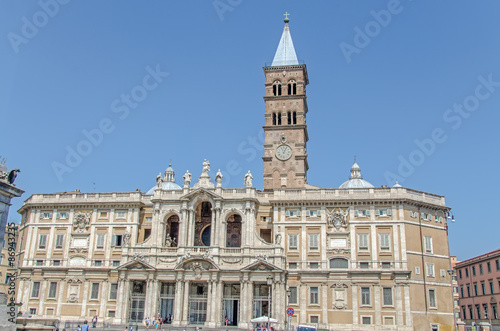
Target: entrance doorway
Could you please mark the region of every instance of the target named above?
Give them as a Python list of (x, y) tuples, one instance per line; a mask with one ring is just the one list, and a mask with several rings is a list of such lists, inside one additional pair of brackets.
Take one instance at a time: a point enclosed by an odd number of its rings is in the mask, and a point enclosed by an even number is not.
[(161, 283), (160, 294), (160, 315), (163, 320), (167, 319), (167, 323), (170, 324), (174, 315), (174, 310), (175, 288), (175, 283)]
[(191, 283), (189, 291), (189, 324), (202, 324), (206, 321), (207, 313), (207, 299), (208, 289), (206, 283)]
[(146, 283), (141, 281), (134, 281), (132, 285), (131, 292), (129, 310), (129, 320), (135, 322), (140, 322), (144, 319), (145, 301)]
[(226, 326), (226, 317), (227, 319), (227, 326), (237, 326), (239, 321), (239, 311), (240, 289), (240, 284), (235, 284), (224, 284), (223, 295), (223, 308), (222, 325)]

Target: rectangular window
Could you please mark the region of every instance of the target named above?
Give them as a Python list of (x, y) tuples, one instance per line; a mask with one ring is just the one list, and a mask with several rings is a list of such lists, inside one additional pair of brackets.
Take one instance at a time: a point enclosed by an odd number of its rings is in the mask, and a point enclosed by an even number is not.
[(425, 252), (427, 253), (431, 253), (433, 252), (432, 237), (430, 236), (424, 236), (425, 246)]
[(291, 249), (295, 250), (298, 249), (298, 234), (289, 234), (288, 237), (288, 248)]
[(300, 210), (296, 209), (287, 209), (286, 212), (286, 217), (294, 218), (295, 217), (299, 217), (301, 215)]
[(318, 250), (319, 248), (319, 234), (309, 234), (309, 249), (312, 250)]
[(475, 276), (476, 276), (476, 270), (475, 266), (472, 266), (472, 275)]
[(319, 269), (319, 263), (317, 262), (310, 262), (310, 269)]
[[(494, 286), (493, 281), (489, 281), (490, 290), (490, 294), (494, 294)], [(485, 292), (484, 294), (486, 294)]]
[(49, 289), (48, 298), (56, 298), (57, 286), (57, 282), (50, 282), (49, 287)]
[(426, 263), (426, 269), (428, 278), (429, 277), (433, 277), (435, 276), (434, 269), (434, 264), (432, 263)]
[(371, 305), (370, 290), (370, 288), (368, 287), (361, 287), (361, 305)]
[(306, 215), (307, 217), (316, 218), (320, 217), (320, 210), (316, 209), (310, 209), (306, 210)]
[(416, 275), (420, 275), (420, 268), (421, 267), (417, 266), (415, 268), (415, 273)]
[(384, 287), (383, 290), (383, 305), (386, 306), (393, 306), (393, 299), (392, 288), (390, 287)]
[(46, 249), (47, 240), (47, 236), (49, 235), (45, 234), (40, 234), (39, 239), (39, 246), (38, 244), (39, 249)]
[(412, 218), (416, 218), (418, 214), (416, 211), (410, 211), (410, 217)]
[(394, 325), (394, 317), (392, 316), (384, 316), (384, 325)]
[(262, 216), (261, 218), (261, 222), (266, 223), (270, 223), (271, 221), (271, 217), (269, 216)]
[(369, 269), (369, 262), (360, 262), (359, 265), (361, 269)]
[(319, 304), (318, 291), (318, 287), (311, 287), (310, 290), (310, 304)]
[(91, 290), (91, 295), (90, 299), (98, 299), (99, 295), (99, 283), (92, 283)]
[(289, 304), (296, 304), (298, 303), (297, 299), (297, 287), (289, 287), (290, 291)]
[(99, 219), (104, 219), (108, 218), (108, 212), (106, 211), (102, 211), (100, 212), (99, 213)]
[(362, 252), (366, 252), (369, 251), (369, 244), (368, 233), (359, 233), (358, 236), (358, 251)]
[(41, 218), (44, 219), (52, 219), (52, 212), (42, 212), (41, 214)]
[(32, 289), (31, 297), (34, 298), (38, 298), (39, 294), (40, 286), (40, 282), (33, 282)]
[(381, 265), (382, 268), (385, 269), (390, 269), (391, 267), (391, 262), (382, 262)]
[(111, 245), (117, 247), (121, 247), (122, 245), (122, 235), (114, 235), (113, 234), (112, 239)]
[(116, 214), (116, 218), (119, 219), (125, 219), (126, 217), (126, 212), (124, 211), (117, 211)]
[(459, 278), (462, 279), (462, 271), (460, 268), (459, 273)]
[(359, 209), (354, 211), (355, 217), (369, 217), (370, 215), (370, 210), (368, 209)]
[(56, 241), (55, 248), (61, 248), (63, 247), (64, 239), (64, 234), (56, 234)]
[(297, 263), (295, 262), (289, 262), (289, 269), (297, 269)]
[(38, 266), (43, 266), (44, 264), (44, 260), (36, 260), (35, 265)]
[(102, 265), (102, 260), (95, 260), (94, 262), (94, 266), (99, 267), (103, 266)]
[(69, 216), (68, 212), (58, 212), (57, 216), (59, 220), (60, 219), (68, 219), (69, 217)]
[(362, 316), (362, 324), (366, 325), (370, 325), (371, 323), (371, 316)]
[(464, 298), (464, 292), (463, 287), (460, 288), (461, 292), (461, 298)]
[(475, 305), (476, 307), (477, 315), (477, 319), (481, 319), (481, 310), (480, 305)]
[(467, 267), (465, 270), (466, 278), (470, 277), (469, 276), (469, 272)]
[(115, 311), (113, 310), (109, 310), (108, 313), (108, 317), (113, 318), (115, 317)]
[(476, 296), (480, 295), (478, 293), (477, 283), (474, 283), (473, 285), (475, 296)]
[(98, 234), (97, 235), (96, 244), (96, 248), (104, 248), (105, 235), (104, 233), (100, 233)]
[(30, 315), (36, 315), (37, 309), (35, 308), (30, 308), (29, 311)]
[(109, 299), (112, 300), (116, 300), (117, 298), (117, 294), (118, 284), (116, 283), (111, 283), (110, 286), (110, 290)]
[(375, 213), (377, 217), (378, 216), (384, 217), (392, 215), (392, 209), (388, 208), (386, 209), (376, 209)]
[(315, 315), (310, 315), (310, 323), (315, 324), (319, 323), (319, 316)]
[(61, 260), (53, 260), (53, 266), (60, 266), (61, 264)]
[(383, 252), (387, 252), (391, 250), (390, 239), (390, 234), (388, 233), (380, 233), (379, 235), (380, 247), (380, 251)]
[(487, 262), (487, 269), (488, 273), (491, 273), (491, 262)]
[(112, 266), (114, 267), (118, 267), (120, 264), (120, 260), (113, 260), (112, 262)]
[(146, 217), (145, 220), (147, 222), (151, 222), (152, 221), (152, 217)]
[(483, 275), (483, 266), (481, 263), (479, 266), (480, 275)]
[(436, 300), (435, 291), (434, 289), (430, 289), (428, 290), (429, 294), (429, 307), (434, 308), (436, 308)]
[(499, 271), (500, 269), (500, 260), (496, 259), (498, 260), (495, 260), (496, 266), (496, 270)]

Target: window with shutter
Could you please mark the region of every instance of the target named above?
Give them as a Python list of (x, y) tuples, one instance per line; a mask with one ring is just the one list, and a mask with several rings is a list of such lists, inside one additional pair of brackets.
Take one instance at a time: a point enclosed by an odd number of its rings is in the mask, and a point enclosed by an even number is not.
[(368, 251), (369, 249), (368, 237), (368, 233), (362, 233), (358, 234), (358, 250), (361, 251)]
[(298, 235), (296, 234), (289, 234), (288, 238), (289, 240), (289, 249), (297, 249), (298, 247)]
[(105, 234), (97, 234), (96, 247), (97, 248), (103, 248), (104, 246)]
[(392, 209), (388, 208), (387, 211), (387, 215), (390, 215), (388, 216), (392, 215)]
[(57, 234), (56, 237), (56, 242), (55, 247), (57, 248), (61, 248), (63, 247), (64, 235), (65, 234)]
[(358, 210), (355, 210), (354, 212), (354, 216), (357, 217), (358, 217)]
[(425, 246), (425, 252), (428, 253), (432, 253), (433, 249), (432, 244), (432, 237), (430, 236), (424, 236)]
[(36, 298), (38, 298), (39, 294), (40, 284), (40, 282), (33, 282), (31, 297)]
[(91, 299), (98, 299), (99, 291), (99, 283), (92, 283), (91, 292)]
[(390, 287), (384, 287), (383, 290), (383, 305), (386, 306), (392, 306), (393, 304), (393, 299), (392, 288)]
[(319, 248), (319, 235), (317, 234), (310, 234), (309, 237), (309, 249), (312, 250), (318, 250)]
[(40, 234), (39, 241), (39, 247), (40, 249), (44, 249), (46, 248), (47, 238), (47, 234)]
[(57, 284), (57, 282), (50, 282), (49, 289), (49, 291), (48, 298), (56, 298)]
[(380, 251), (390, 251), (390, 234), (388, 233), (381, 233), (380, 235), (379, 233), (380, 247)]

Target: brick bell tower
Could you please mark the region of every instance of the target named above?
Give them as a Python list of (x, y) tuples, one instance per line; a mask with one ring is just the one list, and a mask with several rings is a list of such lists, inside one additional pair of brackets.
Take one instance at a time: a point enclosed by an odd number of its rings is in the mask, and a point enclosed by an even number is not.
[(283, 188), (303, 188), (307, 186), (307, 174), (308, 166), (306, 145), (308, 138), (306, 119), (307, 110), (306, 89), (308, 82), (307, 69), (305, 64), (299, 64), (290, 34), (288, 14), (285, 14), (285, 24), (282, 36), (271, 66), (263, 67), (266, 79), (265, 109), (265, 124), (263, 128), (265, 133), (264, 154), (263, 158), (264, 164), (264, 191)]

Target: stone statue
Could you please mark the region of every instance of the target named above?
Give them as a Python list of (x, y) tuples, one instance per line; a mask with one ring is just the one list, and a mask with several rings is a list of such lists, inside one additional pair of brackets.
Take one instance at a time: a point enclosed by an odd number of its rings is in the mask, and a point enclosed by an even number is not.
[(166, 238), (165, 243), (166, 247), (172, 247), (172, 239), (169, 233), (168, 232)]
[(282, 237), (280, 232), (278, 231), (275, 236), (275, 243), (276, 245), (280, 245), (281, 243), (281, 241)]
[(208, 173), (210, 170), (210, 165), (209, 160), (208, 162), (205, 158), (203, 164), (202, 176), (204, 174), (208, 174)]
[(189, 172), (188, 169), (183, 177), (184, 179), (184, 187), (189, 187), (191, 180), (192, 176)]
[(244, 179), (244, 184), (247, 188), (251, 188), (252, 187), (252, 183), (253, 177), (250, 172), (250, 169), (245, 176)]
[(129, 232), (125, 232), (123, 236), (123, 246), (129, 246), (130, 244), (131, 234)]
[(157, 175), (156, 179), (157, 187), (160, 188), (162, 187), (162, 179), (161, 172)]
[(223, 176), (220, 170), (221, 169), (219, 169), (216, 175), (215, 180), (215, 181), (217, 185), (217, 187), (221, 187), (222, 185), (222, 180)]

